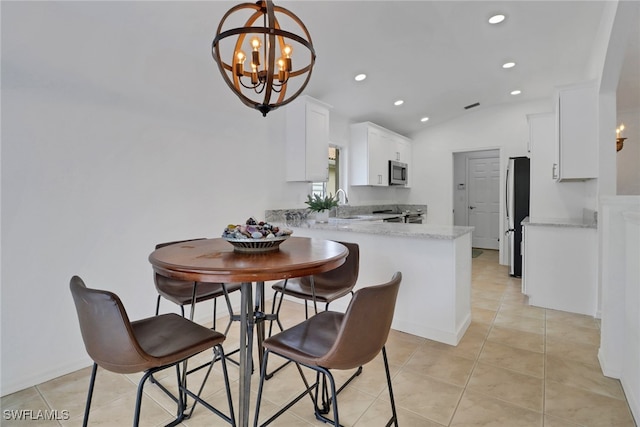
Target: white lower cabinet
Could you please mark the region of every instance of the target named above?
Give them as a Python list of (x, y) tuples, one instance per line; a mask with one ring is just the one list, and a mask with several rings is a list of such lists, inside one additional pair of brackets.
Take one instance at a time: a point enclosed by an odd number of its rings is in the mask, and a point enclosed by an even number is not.
[(593, 228), (574, 226), (525, 224), (523, 292), (529, 296), (529, 305), (594, 316), (597, 312), (597, 230)]

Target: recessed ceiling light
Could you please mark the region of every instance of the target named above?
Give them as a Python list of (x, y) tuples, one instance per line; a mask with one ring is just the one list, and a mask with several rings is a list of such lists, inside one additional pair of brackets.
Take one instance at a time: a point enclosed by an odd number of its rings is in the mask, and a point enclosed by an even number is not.
[(365, 75), (367, 74), (362, 73), (355, 76), (355, 78), (356, 81), (361, 81), (365, 80), (367, 76)]
[(502, 68), (507, 69), (512, 68), (516, 65), (515, 62), (507, 62), (502, 65)]
[(517, 95), (521, 94), (521, 90), (514, 90), (509, 93), (512, 95)]
[(419, 120), (422, 122), (427, 122), (429, 119), (429, 117), (424, 117)]
[(501, 14), (497, 14), (489, 18), (488, 22), (491, 24), (497, 24), (505, 20), (505, 15)]
[(403, 104), (405, 102), (402, 100), (396, 100), (394, 103), (395, 106), (399, 106)]

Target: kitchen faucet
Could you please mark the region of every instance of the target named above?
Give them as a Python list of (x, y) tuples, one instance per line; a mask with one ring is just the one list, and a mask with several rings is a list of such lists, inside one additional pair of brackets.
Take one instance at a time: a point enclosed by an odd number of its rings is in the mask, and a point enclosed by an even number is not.
[[(336, 198), (338, 198), (338, 204), (348, 205), (349, 199), (348, 201), (348, 197), (346, 191), (342, 189), (338, 189), (336, 193)], [(342, 192), (344, 196), (344, 203), (341, 203), (340, 201), (339, 194)]]

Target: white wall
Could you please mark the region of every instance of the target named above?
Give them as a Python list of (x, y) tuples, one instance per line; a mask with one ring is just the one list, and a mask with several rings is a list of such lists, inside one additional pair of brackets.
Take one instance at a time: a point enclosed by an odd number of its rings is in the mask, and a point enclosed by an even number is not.
[[(597, 197), (609, 196), (617, 194), (639, 194), (634, 190), (638, 184), (638, 152), (632, 149), (622, 160), (620, 155), (624, 150), (617, 154), (614, 149), (615, 129), (623, 118), (629, 122), (631, 127), (629, 135), (637, 135), (640, 118), (640, 99), (630, 103), (628, 94), (620, 94), (622, 99), (627, 99), (624, 110), (617, 111), (617, 95), (621, 74), (637, 77), (637, 64), (625, 64), (627, 49), (637, 49), (638, 40), (633, 40), (634, 34), (637, 38), (638, 19), (640, 15), (640, 6), (638, 2), (615, 1), (606, 2), (596, 40), (596, 45), (592, 54), (589, 78), (596, 78), (599, 83), (599, 150), (599, 175)], [(624, 193), (616, 189), (617, 185), (622, 185)]]
[(598, 357), (604, 375), (620, 379), (632, 412), (637, 420), (640, 415), (640, 377), (637, 372), (640, 365), (640, 347), (638, 331), (640, 324), (638, 312), (640, 281), (638, 258), (638, 242), (640, 242), (640, 235), (636, 226), (635, 232), (631, 231), (625, 216), (632, 213), (636, 215), (640, 214), (640, 196), (607, 196), (600, 199), (600, 226), (603, 236), (601, 245), (603, 252), (601, 272), (602, 279), (601, 300), (602, 320), (600, 346)]
[[(88, 365), (89, 361), (83, 346), (68, 285), (71, 275), (80, 274), (90, 287), (107, 288), (120, 295), (132, 319), (153, 314), (156, 295), (147, 258), (156, 243), (184, 238), (218, 236), (227, 223), (240, 221), (251, 215), (262, 216), (265, 209), (300, 204), (308, 190), (308, 183), (284, 183), (284, 169), (277, 166), (283, 157), (284, 111), (275, 110), (266, 118), (241, 104), (226, 86), (208, 53), (207, 41), (213, 37), (207, 3), (145, 2), (2, 2), (2, 255), (1, 358), (3, 395)], [(166, 39), (161, 28), (177, 25), (186, 30), (185, 39)], [(187, 42), (194, 33), (204, 43), (197, 45)]]
[[(1, 350), (2, 396), (90, 364), (81, 340), (68, 285), (71, 275), (80, 274), (90, 285), (118, 292), (133, 319), (152, 314), (156, 295), (147, 258), (156, 242), (185, 238), (217, 236), (228, 222), (236, 222), (249, 215), (262, 216), (264, 210), (303, 206), (309, 183), (284, 183), (284, 169), (278, 166), (284, 156), (284, 112), (275, 110), (265, 118), (240, 103), (224, 84), (209, 54), (209, 42), (214, 36), (209, 2), (2, 2), (2, 123)], [(551, 111), (551, 100), (472, 110), (463, 117), (414, 135), (414, 159), (411, 190), (350, 187), (351, 205), (394, 201), (429, 205), (428, 223), (452, 224), (452, 176), (454, 152), (500, 148), (503, 172), (507, 157), (526, 155), (527, 129), (526, 114)], [(348, 119), (331, 114), (331, 139), (336, 143), (348, 142)], [(164, 28), (181, 27), (183, 38), (166, 38)]]
[[(1, 392), (2, 396), (91, 364), (84, 350), (68, 285), (71, 275), (80, 275), (90, 287), (106, 288), (120, 295), (132, 319), (153, 315), (156, 295), (147, 258), (156, 243), (186, 238), (219, 236), (226, 224), (241, 221), (250, 216), (263, 217), (265, 209), (302, 208), (311, 184), (285, 182), (284, 168), (279, 166), (284, 158), (284, 110), (271, 111), (267, 118), (242, 104), (225, 85), (209, 52), (215, 29), (211, 22), (210, 2), (2, 2), (2, 151)], [(351, 204), (393, 201), (398, 192), (359, 188), (349, 192)], [(348, 146), (349, 120), (332, 113), (331, 141)], [(167, 38), (165, 28), (180, 27), (182, 37)], [(199, 306), (196, 316), (204, 318), (210, 311)]]
[[(435, 126), (413, 136), (413, 183), (410, 198), (412, 203), (425, 203), (430, 207), (426, 223), (435, 224), (453, 224), (453, 152), (472, 151), (492, 149), (500, 149), (501, 175), (500, 181), (504, 182), (508, 157), (527, 156), (528, 131), (527, 114), (539, 113), (552, 110), (552, 103), (550, 99), (532, 102), (508, 104), (492, 108), (480, 108), (469, 112), (461, 118)], [(505, 197), (504, 186), (500, 188), (501, 211), (503, 211)], [(504, 235), (504, 218), (500, 220), (500, 235)], [(505, 241), (501, 241), (501, 253), (505, 254)]]
[(616, 154), (617, 176), (617, 195), (640, 195), (640, 109), (633, 111), (618, 111), (617, 116), (617, 124), (624, 123), (625, 127), (622, 135), (627, 138), (624, 144), (623, 149)]

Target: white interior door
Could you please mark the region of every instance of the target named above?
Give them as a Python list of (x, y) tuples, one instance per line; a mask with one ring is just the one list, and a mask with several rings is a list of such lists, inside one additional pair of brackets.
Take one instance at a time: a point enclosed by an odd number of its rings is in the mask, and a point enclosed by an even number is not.
[(469, 225), (475, 227), (472, 240), (472, 246), (477, 248), (494, 249), (499, 249), (499, 216), (500, 212), (499, 193), (500, 167), (499, 158), (468, 158), (468, 193)]

